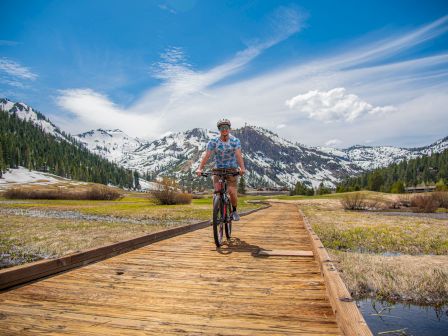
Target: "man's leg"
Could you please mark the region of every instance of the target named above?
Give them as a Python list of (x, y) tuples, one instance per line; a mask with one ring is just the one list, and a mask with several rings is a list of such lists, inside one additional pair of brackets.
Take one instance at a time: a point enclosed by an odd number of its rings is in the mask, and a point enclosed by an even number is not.
[(232, 207), (235, 208), (236, 208), (237, 204), (237, 192), (235, 187), (233, 186), (229, 186), (228, 189), (231, 201)]
[(219, 182), (219, 177), (215, 175), (213, 175), (213, 180), (214, 188), (215, 192), (219, 192), (221, 188), (221, 184)]
[(233, 220), (238, 221), (240, 218), (237, 212), (237, 206), (238, 202), (237, 195), (237, 190), (236, 186), (232, 185), (229, 185), (228, 190), (230, 197), (233, 210)]

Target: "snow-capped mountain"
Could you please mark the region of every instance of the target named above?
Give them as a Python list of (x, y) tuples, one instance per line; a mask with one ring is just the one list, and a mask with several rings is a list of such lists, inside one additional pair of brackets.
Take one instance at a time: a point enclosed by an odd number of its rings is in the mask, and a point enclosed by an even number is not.
[(91, 151), (102, 156), (107, 158), (111, 161), (116, 162), (120, 162), (126, 154), (134, 151), (143, 144), (137, 138), (133, 138), (127, 135), (119, 129), (110, 130), (97, 129), (73, 136)]
[[(299, 180), (316, 188), (323, 180), (325, 185), (332, 187), (344, 177), (407, 159), (442, 151), (448, 147), (448, 138), (443, 139), (430, 146), (409, 149), (386, 146), (371, 147), (365, 146), (354, 146), (347, 149), (339, 149), (320, 147), (311, 147), (289, 141), (280, 137), (271, 131), (256, 126), (248, 126), (235, 130), (232, 133), (241, 140), (248, 174), (247, 179), (249, 186), (292, 186)], [(194, 175), (207, 142), (218, 134), (212, 131), (197, 128), (192, 130), (172, 134), (153, 141), (146, 141), (139, 139), (134, 139), (117, 130), (112, 131), (96, 130), (82, 134), (89, 134), (89, 142), (85, 141), (82, 135), (77, 136), (80, 141), (84, 141), (90, 149), (104, 156), (112, 159), (127, 168), (139, 170), (143, 174), (149, 173), (153, 177), (161, 175), (174, 175), (180, 178)]]
[(13, 102), (5, 98), (0, 98), (0, 110), (2, 110), (13, 114), (15, 113), (20, 119), (33, 122), (37, 126), (47, 133), (53, 135), (58, 138), (68, 140), (68, 138), (64, 132), (63, 132), (48, 119), (44, 115), (25, 104), (20, 102)]
[(320, 151), (349, 160), (364, 170), (370, 170), (386, 166), (405, 160), (413, 159), (425, 155), (430, 155), (442, 152), (448, 148), (448, 136), (443, 139), (439, 140), (428, 146), (413, 148), (404, 148), (389, 146), (362, 146), (358, 145), (350, 147), (346, 149), (337, 149), (325, 147), (315, 147)]
[[(278, 187), (283, 186), (292, 187), (298, 180), (314, 188), (322, 182), (329, 187), (334, 187), (342, 178), (404, 160), (440, 152), (448, 148), (448, 136), (428, 146), (417, 148), (400, 148), (388, 146), (355, 146), (345, 149), (338, 149), (327, 147), (313, 147), (291, 142), (264, 128), (253, 126), (247, 126), (233, 131), (232, 134), (241, 140), (246, 166), (248, 171), (247, 182), (252, 187), (267, 186)], [(13, 113), (23, 119), (30, 120), (46, 132), (71, 142), (75, 139), (91, 151), (104, 157), (128, 169), (137, 170), (141, 173), (153, 177), (171, 175), (185, 181), (193, 178), (201, 157), (209, 140), (217, 136), (217, 132), (197, 128), (182, 132), (174, 133), (152, 141), (132, 137), (117, 129), (113, 130), (96, 129), (72, 137), (63, 132), (44, 116), (23, 103), (15, 103), (6, 99), (0, 99), (0, 109)]]

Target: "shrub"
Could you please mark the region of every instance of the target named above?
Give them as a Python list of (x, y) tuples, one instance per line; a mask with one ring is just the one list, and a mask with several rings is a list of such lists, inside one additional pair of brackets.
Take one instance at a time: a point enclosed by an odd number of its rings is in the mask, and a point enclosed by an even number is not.
[(108, 187), (104, 185), (95, 185), (90, 188), (86, 190), (86, 198), (83, 199), (94, 200), (115, 200), (122, 197), (122, 195), (115, 189)]
[(190, 204), (192, 200), (192, 195), (188, 193), (177, 193), (175, 197), (175, 204)]
[(448, 190), (448, 186), (445, 183), (444, 179), (440, 179), (436, 184), (436, 190), (439, 191), (446, 191)]
[(405, 190), (404, 183), (402, 181), (398, 181), (392, 184), (390, 192), (392, 193), (396, 193), (400, 194), (405, 192)]
[(366, 195), (362, 193), (358, 192), (354, 193), (352, 193), (344, 195), (340, 201), (342, 205), (345, 210), (362, 210), (366, 209), (367, 205), (367, 202)]
[(168, 178), (164, 178), (160, 183), (160, 189), (152, 192), (152, 196), (156, 199), (159, 204), (164, 205), (186, 204), (190, 204), (193, 197), (191, 194), (186, 193), (178, 192), (178, 186), (176, 182), (172, 179)]
[(433, 193), (432, 196), (438, 203), (438, 205), (439, 207), (448, 209), (448, 191), (439, 191)]
[(403, 195), (400, 195), (398, 199), (399, 204), (404, 207), (411, 207), (411, 196), (407, 194)]
[(93, 185), (86, 188), (73, 190), (51, 187), (44, 187), (37, 189), (29, 187), (16, 187), (8, 189), (4, 194), (5, 198), (16, 199), (54, 199), (77, 200), (115, 200), (122, 197), (121, 193), (117, 190), (104, 185)]
[(418, 195), (414, 196), (411, 200), (411, 206), (416, 209), (415, 210), (416, 212), (431, 213), (436, 211), (439, 206), (439, 203), (432, 193), (431, 195)]

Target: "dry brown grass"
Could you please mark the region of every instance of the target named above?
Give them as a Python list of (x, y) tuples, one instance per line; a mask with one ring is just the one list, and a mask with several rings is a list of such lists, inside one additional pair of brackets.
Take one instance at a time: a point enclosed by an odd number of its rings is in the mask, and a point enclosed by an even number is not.
[(406, 301), (423, 304), (448, 304), (448, 256), (411, 256), (407, 255), (397, 256), (386, 256), (367, 254), (342, 252), (330, 250), (331, 255), (337, 267), (341, 271), (341, 275), (350, 292), (357, 298), (369, 296), (382, 299)]
[(414, 217), (387, 216), (376, 213), (344, 211), (340, 205), (337, 209), (334, 204), (323, 205), (308, 201), (308, 205), (303, 205), (299, 202), (301, 208), (310, 221), (314, 229), (321, 239), (324, 245), (328, 248), (345, 251), (377, 253), (392, 252), (411, 254), (448, 254), (448, 221), (429, 218)]
[(432, 193), (431, 195), (416, 195), (411, 198), (411, 207), (413, 207), (415, 212), (429, 213), (433, 213), (434, 212), (438, 209), (439, 205), (439, 203)]
[(437, 202), (439, 207), (443, 208), (448, 209), (448, 191), (438, 191), (432, 193), (433, 197), (436, 201)]
[(360, 192), (356, 193), (352, 193), (343, 195), (341, 199), (341, 204), (345, 210), (362, 210), (366, 209), (367, 205), (367, 199), (366, 195)]
[(117, 242), (183, 224), (180, 222), (174, 223), (148, 224), (142, 223), (137, 224), (106, 221), (93, 221), (49, 218), (36, 218), (23, 216), (3, 214), (0, 219), (0, 255), (4, 260), (0, 264), (0, 269), (2, 263), (11, 265), (23, 263), (43, 258), (56, 257)]
[[(207, 197), (195, 200), (190, 204), (173, 206), (159, 205), (147, 198), (148, 194), (129, 192), (124, 198), (115, 201), (59, 200), (14, 200), (0, 199), (0, 264), (5, 263), (21, 264), (38, 259), (54, 256), (58, 256), (127, 239), (169, 227), (187, 224), (211, 218), (212, 207), (211, 198)], [(76, 214), (100, 216), (112, 216), (114, 221), (109, 218), (91, 220), (77, 219), (57, 219), (44, 216), (47, 212), (53, 215), (59, 212), (62, 218), (66, 211)], [(246, 198), (239, 198), (239, 208), (242, 212), (260, 207), (262, 204), (246, 204)], [(33, 217), (27, 211), (38, 212), (42, 217)], [(23, 211), (23, 215), (11, 214), (11, 210), (16, 211)], [(129, 220), (145, 221), (131, 224)]]
[(60, 200), (115, 200), (121, 198), (122, 194), (115, 188), (113, 188), (99, 184), (91, 184), (87, 186), (79, 187), (69, 186), (62, 184), (55, 184), (57, 185), (31, 186), (22, 186), (10, 188), (4, 192), (4, 197), (11, 199), (37, 199)]
[[(346, 285), (356, 298), (360, 298), (368, 295), (385, 299), (407, 301), (417, 303), (435, 304), (448, 303), (448, 221), (429, 218), (413, 217), (385, 216), (377, 213), (345, 211), (339, 201), (334, 199), (310, 199), (295, 201), (304, 212), (313, 228), (337, 263), (338, 268), (342, 271), (341, 275)], [(385, 197), (389, 201), (397, 200), (400, 196)], [(390, 252), (402, 255), (388, 256), (382, 254)]]

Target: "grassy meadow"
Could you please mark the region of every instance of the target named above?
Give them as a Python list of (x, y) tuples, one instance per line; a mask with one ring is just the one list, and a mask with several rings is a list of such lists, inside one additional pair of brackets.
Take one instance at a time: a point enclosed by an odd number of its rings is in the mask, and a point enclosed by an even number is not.
[[(146, 193), (126, 192), (122, 198), (114, 201), (94, 200), (69, 200), (7, 199), (0, 196), (0, 268), (6, 267), (46, 258), (57, 257), (84, 250), (105, 245), (173, 227), (211, 219), (212, 201), (210, 195), (200, 199), (193, 199), (191, 204), (177, 205), (160, 205)], [(239, 211), (244, 212), (258, 207), (261, 205), (247, 203), (248, 197), (239, 197)]]
[[(297, 203), (324, 244), (331, 256), (349, 290), (355, 298), (372, 297), (379, 299), (405, 301), (421, 304), (448, 304), (448, 219), (436, 219), (428, 217), (388, 216), (377, 212), (343, 210), (340, 200), (344, 194), (333, 194), (319, 197), (278, 197), (282, 199)], [(393, 202), (397, 195), (367, 192), (368, 197), (375, 201)]]

